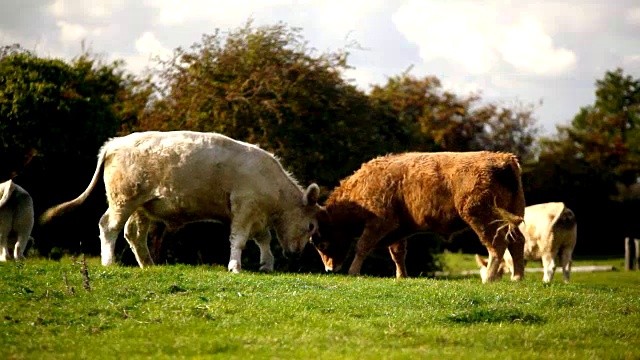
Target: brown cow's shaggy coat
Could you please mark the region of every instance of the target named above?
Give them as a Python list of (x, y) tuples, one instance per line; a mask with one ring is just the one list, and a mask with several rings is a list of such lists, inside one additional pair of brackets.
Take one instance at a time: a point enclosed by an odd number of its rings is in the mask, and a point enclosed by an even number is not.
[(524, 216), (525, 200), (521, 182), (521, 171), (517, 158), (512, 153), (472, 152), (406, 153), (379, 157), (366, 163), (351, 176), (343, 180), (326, 201), (324, 211), (319, 214), (319, 234), (314, 235), (313, 241), (328, 271), (338, 271), (345, 258), (354, 238), (359, 237), (355, 251), (355, 257), (349, 269), (349, 274), (359, 274), (364, 260), (376, 246), (387, 246), (396, 265), (396, 277), (405, 277), (406, 238), (418, 231), (434, 231), (446, 237), (469, 226), (475, 231), (490, 254), (490, 264), (487, 278), (483, 278), (483, 282), (495, 280), (498, 268), (507, 247), (513, 256), (515, 269), (512, 278), (518, 280), (524, 276), (524, 265), (523, 256), (524, 238), (517, 226)]

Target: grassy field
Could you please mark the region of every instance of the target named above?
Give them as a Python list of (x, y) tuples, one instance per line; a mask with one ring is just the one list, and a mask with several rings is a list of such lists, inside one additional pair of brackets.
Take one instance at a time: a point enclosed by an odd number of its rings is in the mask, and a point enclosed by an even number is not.
[(317, 359), (559, 359), (640, 359), (640, 272), (574, 273), (572, 283), (565, 285), (557, 275), (552, 284), (542, 284), (538, 276), (530, 274), (522, 283), (500, 282), (483, 286), (477, 276), (437, 279), (417, 278), (398, 280), (391, 278), (353, 277), (341, 275), (279, 273), (267, 275), (247, 272), (235, 275), (221, 267), (174, 265), (142, 269), (130, 267), (102, 267), (97, 258), (87, 259), (88, 285), (79, 262), (66, 257), (59, 261), (29, 259), (22, 263), (0, 263), (0, 358), (7, 359), (89, 358), (94, 359), (136, 358)]
[[(475, 260), (475, 254), (453, 253), (445, 251), (443, 255), (445, 266), (445, 271), (454, 272), (459, 272), (465, 270), (478, 270), (478, 266)], [(572, 266), (599, 265), (608, 265), (612, 266), (618, 270), (624, 270), (624, 258), (596, 257), (592, 256), (588, 257), (584, 257), (574, 256)], [(526, 267), (529, 268), (541, 268), (542, 266), (541, 261), (528, 261)], [(557, 267), (556, 275), (559, 273), (561, 277), (561, 269), (558, 262)]]

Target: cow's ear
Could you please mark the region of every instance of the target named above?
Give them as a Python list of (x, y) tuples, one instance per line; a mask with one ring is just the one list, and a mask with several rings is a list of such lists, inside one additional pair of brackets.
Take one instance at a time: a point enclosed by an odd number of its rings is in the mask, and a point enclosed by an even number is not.
[(331, 222), (331, 219), (329, 214), (326, 209), (327, 208), (321, 207), (317, 214), (317, 218), (318, 220), (319, 226), (322, 226)]
[(318, 185), (314, 183), (310, 184), (312, 185), (309, 185), (304, 194), (303, 201), (304, 206), (308, 205), (316, 205), (318, 201), (320, 190)]
[(477, 264), (482, 267), (486, 267), (488, 263), (485, 259), (483, 259), (480, 255), (476, 254), (476, 256), (475, 256)]

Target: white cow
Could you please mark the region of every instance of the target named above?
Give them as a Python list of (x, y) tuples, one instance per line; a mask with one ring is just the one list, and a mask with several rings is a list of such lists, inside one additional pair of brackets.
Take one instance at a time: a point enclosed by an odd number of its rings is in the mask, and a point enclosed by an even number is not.
[[(544, 271), (543, 282), (551, 282), (556, 268), (555, 258), (559, 255), (563, 273), (564, 282), (568, 282), (570, 278), (573, 251), (575, 247), (577, 238), (577, 224), (575, 214), (561, 202), (550, 202), (529, 206), (525, 208), (524, 222), (520, 224), (520, 228), (525, 237), (525, 246), (524, 255), (526, 260), (542, 260)], [(513, 263), (510, 253), (506, 250), (502, 270), (513, 271)], [(481, 268), (481, 272), (486, 270), (486, 261), (476, 254), (476, 260)]]
[(16, 260), (24, 257), (24, 251), (28, 242), (31, 238), (31, 234), (34, 224), (34, 209), (32, 199), (28, 192), (11, 180), (9, 180), (0, 184), (0, 261), (5, 261), (11, 257), (9, 249), (11, 244), (15, 241), (13, 256)]
[(153, 264), (147, 244), (147, 235), (150, 224), (159, 220), (173, 230), (193, 221), (218, 221), (229, 223), (231, 227), (231, 251), (228, 269), (236, 273), (241, 271), (241, 253), (250, 237), (260, 246), (261, 271), (273, 271), (274, 259), (270, 249), (270, 228), (274, 229), (285, 252), (294, 253), (302, 251), (310, 237), (317, 229), (317, 219), (319, 187), (313, 183), (304, 191), (296, 181), (282, 166), (276, 157), (254, 145), (235, 140), (221, 134), (186, 131), (162, 132), (148, 131), (111, 139), (104, 144), (99, 152), (97, 168), (87, 189), (78, 198), (48, 209), (40, 219), (45, 222), (84, 202), (97, 183), (103, 170), (108, 204), (108, 209), (99, 221), (102, 265), (113, 264), (115, 242), (122, 228), (141, 268)]

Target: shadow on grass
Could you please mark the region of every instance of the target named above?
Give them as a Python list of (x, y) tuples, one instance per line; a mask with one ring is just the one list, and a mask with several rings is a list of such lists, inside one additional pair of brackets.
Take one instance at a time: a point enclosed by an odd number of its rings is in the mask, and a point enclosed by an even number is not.
[(465, 274), (453, 273), (445, 274), (439, 273), (430, 277), (434, 279), (435, 280), (441, 280), (452, 281), (473, 280), (481, 283), (481, 279), (479, 275), (475, 274)]
[(504, 309), (486, 309), (478, 308), (460, 313), (451, 315), (445, 318), (447, 321), (460, 324), (491, 323), (511, 323), (534, 324), (540, 324), (546, 322), (540, 315), (529, 313), (525, 313), (519, 309), (508, 308)]

